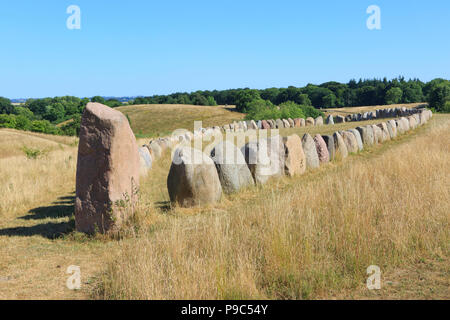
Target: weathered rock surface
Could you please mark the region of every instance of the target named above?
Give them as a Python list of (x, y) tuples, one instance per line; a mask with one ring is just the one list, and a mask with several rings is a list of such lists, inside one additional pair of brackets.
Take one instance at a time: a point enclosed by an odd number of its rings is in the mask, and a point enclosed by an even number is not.
[(356, 139), (359, 151), (362, 151), (363, 149), (363, 144), (361, 136), (358, 130), (357, 130), (353, 128), (354, 129), (349, 129), (348, 131), (352, 132)]
[(323, 125), (323, 120), (322, 116), (318, 116), (315, 120), (315, 124), (316, 126), (320, 126)]
[(330, 125), (334, 124), (334, 120), (332, 115), (329, 115), (326, 119), (326, 124)]
[(341, 135), (347, 148), (348, 153), (357, 153), (359, 149), (358, 146), (356, 138), (351, 131), (343, 131), (339, 133), (341, 134)]
[(248, 143), (241, 149), (254, 180), (258, 184), (263, 184), (267, 182), (270, 177), (281, 176), (284, 172), (284, 152), (284, 145), (281, 136), (275, 136), (267, 139), (259, 139)]
[(323, 135), (322, 137), (324, 140), (327, 146), (328, 152), (329, 152), (329, 156), (330, 160), (333, 160), (335, 157), (335, 146), (334, 139), (332, 135)]
[(167, 180), (167, 185), (170, 199), (172, 203), (176, 203), (183, 207), (192, 207), (216, 202), (221, 199), (222, 189), (218, 174), (213, 160), (201, 151), (190, 147), (185, 146), (176, 149), (173, 156), (172, 163)]
[(81, 124), (79, 141), (76, 180), (75, 220), (76, 231), (90, 233), (98, 231), (103, 233), (116, 230), (132, 211), (131, 209), (137, 199), (136, 194), (139, 184), (140, 159), (135, 137), (129, 125), (127, 118), (120, 112), (99, 103), (88, 103), (83, 113)]
[(303, 150), (305, 154), (306, 162), (306, 167), (311, 169), (320, 167), (320, 162), (316, 147), (314, 140), (310, 135), (306, 133), (302, 138), (302, 142)]
[(345, 158), (348, 156), (348, 151), (345, 143), (342, 137), (339, 132), (335, 132), (333, 135), (334, 142), (335, 146), (335, 151), (336, 157)]
[(315, 124), (315, 120), (311, 117), (307, 117), (306, 120), (306, 126), (314, 126)]
[(141, 147), (139, 147), (138, 152), (139, 152), (140, 160), (140, 174), (144, 176), (147, 175), (148, 171), (151, 169), (152, 165), (152, 159), (149, 151), (147, 147), (145, 146)]
[(302, 141), (298, 135), (295, 134), (290, 136), (283, 138), (285, 154), (285, 163), (284, 170), (286, 175), (291, 176), (302, 174), (306, 171), (306, 161), (305, 156), (302, 145)]
[(330, 161), (330, 157), (326, 142), (324, 140), (320, 134), (316, 134), (314, 137), (314, 141), (316, 146), (316, 148), (320, 163), (326, 163)]
[(254, 181), (241, 150), (237, 148), (234, 144), (226, 140), (217, 144), (211, 152), (211, 158), (214, 162), (216, 167), (223, 191), (228, 194), (233, 193), (244, 187), (251, 185), (254, 185)]

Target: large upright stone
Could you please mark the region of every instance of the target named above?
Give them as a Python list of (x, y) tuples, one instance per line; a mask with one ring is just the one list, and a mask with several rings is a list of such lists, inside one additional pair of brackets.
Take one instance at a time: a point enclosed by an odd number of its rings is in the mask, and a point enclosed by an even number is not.
[(320, 163), (326, 163), (330, 161), (330, 157), (326, 142), (324, 140), (320, 134), (316, 134), (314, 137), (314, 141), (316, 146), (316, 148)]
[(327, 146), (328, 152), (329, 152), (329, 156), (330, 160), (333, 160), (335, 157), (335, 146), (334, 139), (332, 135), (323, 135), (322, 137), (324, 140)]
[(267, 122), (269, 121), (263, 120), (261, 122), (261, 129), (263, 129), (267, 130), (271, 128), (269, 123)]
[(163, 151), (160, 145), (157, 140), (152, 140), (147, 146), (152, 156), (153, 160), (157, 160), (157, 159), (161, 158)]
[(286, 127), (284, 125), (284, 123), (281, 119), (277, 119), (276, 122), (276, 127), (279, 129)]
[(148, 149), (146, 146), (142, 146), (144, 147), (139, 147), (138, 152), (139, 152), (140, 160), (140, 174), (144, 176), (147, 175), (148, 171), (151, 169), (152, 165), (152, 158)]
[(359, 132), (361, 136), (363, 143), (369, 146), (375, 145), (374, 144), (375, 142), (373, 128), (369, 125), (362, 127), (358, 127), (356, 128)]
[(345, 117), (340, 115), (338, 115), (334, 117), (334, 122), (337, 123), (344, 123), (345, 121)]
[(348, 151), (345, 143), (342, 137), (339, 132), (335, 132), (333, 135), (333, 137), (335, 145), (335, 151), (336, 157), (344, 159), (345, 158), (348, 156)]
[(291, 126), (288, 120), (286, 119), (282, 119), (283, 123), (285, 128), (290, 128)]
[(315, 124), (316, 126), (320, 126), (323, 125), (323, 118), (322, 116), (318, 116), (315, 120)]
[(306, 167), (309, 168), (317, 168), (320, 166), (320, 162), (315, 143), (312, 137), (307, 133), (302, 137), (302, 144), (306, 159)]
[(254, 185), (254, 181), (241, 150), (237, 148), (234, 144), (226, 140), (218, 143), (211, 151), (211, 157), (215, 164), (221, 184), (223, 191), (228, 194), (236, 192), (240, 189), (247, 186)]
[(339, 133), (341, 134), (341, 135), (347, 148), (348, 153), (357, 153), (359, 149), (358, 146), (356, 138), (351, 131), (343, 131)]
[(251, 141), (242, 147), (241, 149), (254, 180), (258, 184), (263, 184), (267, 182), (270, 177), (279, 176), (284, 175), (284, 169), (285, 153), (283, 141), (281, 137), (279, 135), (265, 139), (262, 138), (255, 141)]
[(183, 207), (192, 207), (216, 202), (221, 199), (222, 189), (218, 174), (213, 160), (204, 153), (197, 149), (186, 146), (175, 149), (172, 162), (167, 180), (167, 186), (171, 203), (176, 203)]
[(83, 113), (80, 130), (76, 179), (75, 222), (76, 230), (80, 232), (91, 233), (98, 231), (104, 233), (117, 230), (131, 212), (137, 198), (136, 194), (139, 184), (140, 159), (135, 137), (129, 125), (127, 118), (120, 112), (99, 103), (88, 103)]
[(306, 120), (306, 126), (313, 126), (315, 125), (315, 121), (314, 118), (310, 117), (307, 117)]
[(332, 115), (328, 115), (328, 117), (326, 119), (326, 124), (331, 125), (335, 124), (334, 123), (334, 120)]
[(347, 131), (350, 131), (355, 136), (357, 143), (359, 151), (362, 151), (363, 149), (363, 144), (361, 136), (358, 130), (357, 130), (353, 128), (354, 129), (350, 129)]
[(285, 165), (284, 169), (286, 175), (291, 176), (302, 174), (306, 171), (306, 161), (305, 156), (302, 145), (302, 142), (299, 136), (295, 134), (292, 135), (284, 138), (283, 139), (285, 154)]

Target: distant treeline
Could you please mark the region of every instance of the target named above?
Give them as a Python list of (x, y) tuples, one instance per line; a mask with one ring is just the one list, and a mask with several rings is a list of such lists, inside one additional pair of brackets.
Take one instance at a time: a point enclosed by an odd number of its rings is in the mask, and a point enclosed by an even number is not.
[(129, 103), (134, 104), (183, 104), (206, 105), (236, 105), (239, 112), (246, 112), (247, 103), (255, 99), (267, 100), (276, 105), (290, 101), (300, 105), (310, 105), (316, 108), (331, 108), (378, 105), (421, 102), (428, 101), (430, 94), (435, 87), (441, 84), (448, 86), (449, 80), (435, 79), (427, 83), (421, 81), (417, 79), (411, 79), (406, 81), (402, 76), (391, 80), (384, 79), (352, 80), (347, 83), (327, 82), (320, 85), (309, 84), (305, 87), (269, 88), (260, 90), (247, 88), (241, 89), (216, 90), (210, 91), (197, 91), (193, 93), (176, 93), (168, 95), (157, 95), (146, 97), (138, 97)]
[[(198, 91), (191, 93), (176, 93), (168, 95), (156, 95), (148, 97), (138, 97), (127, 102), (130, 104), (186, 104), (214, 106), (218, 104), (223, 105), (236, 105), (237, 111), (247, 113), (247, 118), (275, 118), (279, 115), (304, 116), (314, 116), (322, 113), (315, 109), (421, 102), (427, 101), (434, 110), (440, 112), (450, 112), (450, 80), (436, 79), (426, 83), (416, 79), (406, 81), (402, 76), (391, 80), (384, 79), (358, 80), (352, 80), (345, 84), (337, 82), (328, 82), (318, 85), (309, 84), (305, 87), (269, 88), (260, 90), (247, 88), (239, 89), (204, 91)], [(23, 104), (19, 106), (12, 105), (10, 100), (0, 97), (0, 127), (12, 128), (47, 133), (67, 135), (78, 135), (81, 115), (86, 105), (90, 101), (103, 103), (111, 107), (123, 106), (123, 102), (116, 99), (105, 99), (99, 96), (82, 99), (70, 96), (39, 99), (29, 99)]]

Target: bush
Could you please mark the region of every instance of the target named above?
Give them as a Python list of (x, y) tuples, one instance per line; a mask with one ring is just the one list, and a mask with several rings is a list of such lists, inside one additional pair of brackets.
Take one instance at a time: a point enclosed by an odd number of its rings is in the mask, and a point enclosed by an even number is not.
[(45, 150), (41, 150), (37, 148), (29, 148), (25, 146), (23, 146), (22, 149), (28, 159), (36, 159), (47, 154), (49, 152)]
[(12, 114), (0, 114), (0, 128), (12, 128), (12, 129), (16, 128), (16, 116)]
[(269, 100), (258, 99), (254, 100), (248, 104), (247, 109), (248, 113), (245, 119), (250, 120), (274, 119), (301, 118), (305, 118), (310, 116), (315, 118), (321, 115), (323, 116), (323, 113), (311, 106), (307, 106), (299, 105), (295, 103), (290, 101), (282, 103), (278, 107), (272, 104)]
[(261, 99), (259, 92), (256, 90), (244, 89), (246, 90), (242, 90), (237, 94), (236, 101), (236, 107), (237, 111), (245, 113), (248, 112), (250, 104), (252, 101)]

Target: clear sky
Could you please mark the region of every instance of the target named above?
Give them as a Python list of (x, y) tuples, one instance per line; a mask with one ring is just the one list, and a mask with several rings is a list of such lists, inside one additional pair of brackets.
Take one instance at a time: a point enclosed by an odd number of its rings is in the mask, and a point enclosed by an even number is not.
[[(130, 0), (126, 1), (100, 0), (15, 0), (0, 2), (0, 97), (21, 98), (72, 95), (81, 97), (98, 95), (111, 96), (124, 96), (165, 94), (173, 92), (246, 87), (255, 88), (298, 86), (332, 80), (346, 82), (352, 78), (395, 77), (399, 75), (428, 81), (437, 77), (450, 79), (450, 1), (446, 0), (374, 0), (310, 1), (196, 0)], [(81, 8), (81, 30), (70, 30), (66, 27), (67, 7), (73, 4)], [(365, 24), (369, 15), (365, 12), (369, 5), (378, 5), (381, 10), (381, 30), (369, 30)]]

